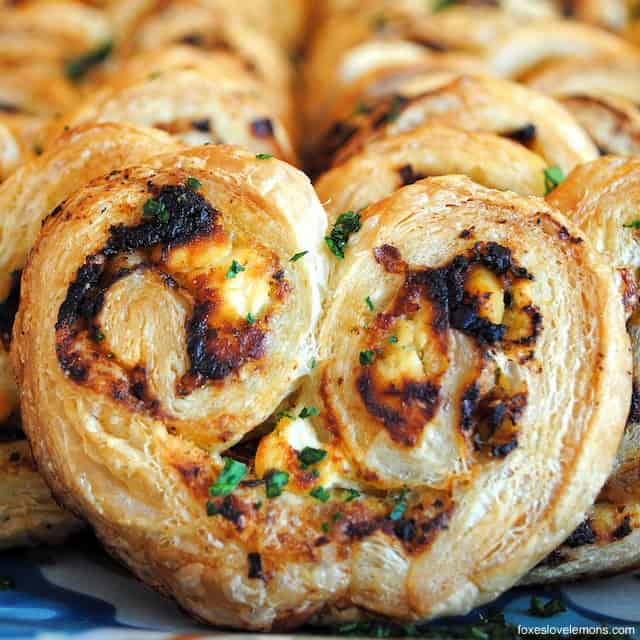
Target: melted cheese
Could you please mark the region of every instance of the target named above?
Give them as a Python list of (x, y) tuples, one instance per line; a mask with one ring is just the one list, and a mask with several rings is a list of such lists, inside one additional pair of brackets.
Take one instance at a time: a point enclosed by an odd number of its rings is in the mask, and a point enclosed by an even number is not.
[(465, 284), (465, 290), (472, 296), (476, 297), (479, 301), (478, 314), (495, 324), (501, 324), (504, 313), (504, 295), (502, 283), (498, 277), (492, 272), (486, 268), (481, 266), (474, 266), (471, 270)]

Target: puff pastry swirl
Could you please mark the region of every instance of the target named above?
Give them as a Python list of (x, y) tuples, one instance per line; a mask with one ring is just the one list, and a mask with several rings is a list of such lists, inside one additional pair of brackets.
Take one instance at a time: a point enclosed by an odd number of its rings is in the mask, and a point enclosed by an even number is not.
[[(362, 229), (347, 245), (319, 332), (319, 354), (314, 353), (313, 327), (318, 316), (323, 268), (324, 215), (305, 177), (285, 165), (230, 148), (210, 147), (168, 157), (164, 168), (133, 168), (97, 181), (72, 196), (46, 223), (25, 270), (12, 354), (19, 381), (25, 426), (47, 480), (64, 503), (87, 517), (106, 546), (147, 582), (174, 596), (189, 611), (211, 623), (259, 629), (375, 613), (410, 619), (460, 612), (492, 598), (512, 584), (576, 526), (610, 470), (630, 395), (628, 340), (614, 279), (602, 259), (564, 219), (541, 201), (485, 189), (462, 177), (428, 179), (402, 189), (363, 213)], [(253, 431), (309, 371), (295, 408), (284, 408), (272, 432)]]
[(626, 427), (613, 471), (588, 516), (564, 543), (527, 577), (529, 582), (558, 580), (588, 575), (617, 572), (640, 566), (640, 389), (638, 378), (640, 367), (640, 317), (638, 309), (637, 282), (640, 265), (640, 240), (637, 229), (640, 200), (640, 160), (608, 157), (577, 167), (562, 185), (549, 195), (548, 200), (579, 225), (595, 247), (606, 255), (618, 274), (620, 294), (627, 311), (627, 329), (630, 335), (633, 357), (634, 390), (628, 414)]

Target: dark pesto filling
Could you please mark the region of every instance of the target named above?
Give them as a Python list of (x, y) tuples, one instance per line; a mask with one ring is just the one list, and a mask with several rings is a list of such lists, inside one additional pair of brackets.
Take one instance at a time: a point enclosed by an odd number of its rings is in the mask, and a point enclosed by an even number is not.
[(419, 173), (414, 172), (413, 168), (411, 164), (407, 164), (398, 169), (398, 172), (400, 176), (403, 186), (405, 186), (413, 184), (419, 180), (426, 178), (426, 175)]
[[(147, 251), (162, 245), (164, 254), (172, 247), (186, 244), (210, 236), (221, 229), (218, 223), (219, 214), (196, 189), (188, 185), (170, 185), (159, 188), (149, 181), (148, 187), (153, 197), (146, 203), (142, 222), (132, 226), (120, 224), (111, 227), (109, 239), (101, 252), (88, 256), (69, 286), (65, 299), (59, 309), (57, 323), (57, 355), (61, 366), (74, 381), (81, 383), (89, 381), (92, 363), (100, 355), (99, 344), (105, 338), (95, 320), (103, 306), (106, 293), (113, 284), (136, 269), (158, 269), (149, 256), (141, 263), (132, 268), (118, 267), (119, 262), (130, 253)], [(196, 302), (187, 323), (187, 347), (191, 368), (178, 385), (178, 393), (186, 394), (210, 380), (222, 380), (249, 360), (264, 355), (265, 335), (259, 322), (223, 330), (208, 326), (208, 318), (213, 305), (210, 289), (191, 291)], [(121, 365), (129, 380), (116, 379), (109, 382), (112, 396), (119, 400), (128, 400), (138, 407), (154, 412), (158, 411), (159, 403), (149, 392), (144, 367), (125, 367)], [(72, 346), (83, 330), (93, 340), (95, 352), (85, 355)], [(169, 274), (159, 271), (168, 287), (178, 287), (177, 283)]]
[(510, 139), (528, 148), (535, 140), (537, 132), (536, 127), (532, 122), (522, 127), (508, 132), (502, 133), (502, 136)]
[(565, 541), (564, 544), (575, 549), (577, 547), (597, 543), (598, 537), (593, 528), (591, 519), (587, 518), (575, 529)]

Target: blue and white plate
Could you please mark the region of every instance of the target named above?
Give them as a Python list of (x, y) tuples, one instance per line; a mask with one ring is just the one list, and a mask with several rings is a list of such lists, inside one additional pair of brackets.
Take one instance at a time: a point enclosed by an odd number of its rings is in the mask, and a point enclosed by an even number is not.
[[(107, 556), (93, 540), (80, 540), (64, 547), (23, 551), (11, 551), (0, 554), (0, 579), (5, 588), (0, 593), (0, 639), (34, 638), (38, 640), (156, 640), (182, 637), (186, 634), (221, 636), (191, 620), (173, 604), (140, 583)], [(611, 578), (586, 581), (556, 588), (536, 589), (513, 589), (499, 599), (495, 606), (503, 611), (507, 622), (520, 626), (521, 637), (559, 635), (591, 638), (599, 630), (600, 634), (616, 637), (623, 635), (640, 640), (640, 580), (637, 575), (629, 574)], [(528, 612), (532, 596), (539, 596), (544, 603), (551, 598), (562, 598), (568, 610), (548, 618), (533, 617)], [(483, 611), (446, 623), (474, 623), (481, 619)]]

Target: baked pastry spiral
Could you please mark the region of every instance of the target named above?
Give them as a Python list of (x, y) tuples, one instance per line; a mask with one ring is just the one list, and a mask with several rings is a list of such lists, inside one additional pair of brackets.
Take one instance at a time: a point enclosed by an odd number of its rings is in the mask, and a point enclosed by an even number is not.
[(58, 506), (52, 498), (49, 489), (35, 467), (28, 442), (24, 439), (12, 442), (0, 442), (0, 551), (12, 547), (61, 542), (71, 534), (81, 529), (82, 525), (80, 521), (67, 511)]
[(607, 57), (594, 60), (570, 58), (545, 65), (527, 77), (527, 85), (552, 95), (566, 107), (589, 134), (602, 154), (634, 155), (640, 153), (640, 80), (638, 72), (640, 68), (640, 58), (627, 56), (614, 58)]
[(251, 87), (241, 91), (236, 82), (225, 82), (219, 74), (214, 75), (194, 68), (169, 68), (136, 80), (124, 86), (105, 87), (88, 96), (80, 105), (55, 124), (50, 134), (53, 139), (67, 128), (90, 123), (117, 122), (162, 129), (189, 144), (232, 143), (242, 145), (257, 153), (272, 154), (295, 164), (297, 160), (287, 133), (277, 116), (276, 107), (271, 107), (254, 94)]
[(545, 196), (545, 176), (546, 162), (536, 154), (514, 141), (491, 134), (471, 132), (435, 125), (424, 125), (408, 133), (395, 135), (369, 144), (358, 154), (321, 176), (315, 183), (316, 190), (332, 224), (343, 211), (358, 211), (380, 200), (399, 188), (430, 176), (457, 174), (467, 175), (476, 182), (488, 187), (513, 191), (525, 195)]
[(618, 274), (620, 293), (627, 311), (627, 329), (631, 338), (633, 361), (634, 390), (628, 413), (627, 424), (613, 471), (588, 516), (564, 543), (527, 577), (528, 581), (545, 581), (572, 578), (584, 575), (616, 572), (640, 566), (640, 400), (638, 378), (640, 371), (640, 328), (637, 289), (640, 254), (637, 232), (640, 202), (640, 163), (639, 159), (608, 157), (577, 167), (562, 185), (549, 195), (549, 201), (579, 225), (595, 247), (603, 252)]
[(586, 134), (565, 109), (548, 97), (511, 82), (480, 76), (441, 73), (413, 79), (398, 87), (394, 94), (353, 114), (345, 121), (335, 123), (329, 131), (316, 156), (321, 168), (339, 165), (371, 143), (397, 134), (410, 132), (423, 123), (446, 125), (465, 130), (490, 132), (513, 138), (520, 141), (544, 159), (549, 166), (557, 166), (566, 172), (577, 164), (596, 158), (597, 150)]
[[(96, 181), (74, 195), (47, 221), (26, 266), (12, 354), (20, 384), (24, 424), (45, 477), (61, 501), (87, 518), (107, 547), (148, 583), (174, 596), (189, 611), (211, 623), (258, 629), (376, 613), (407, 620), (464, 611), (506, 589), (576, 526), (610, 470), (630, 399), (629, 348), (615, 282), (606, 264), (563, 219), (540, 200), (487, 190), (461, 177), (430, 179), (405, 188), (362, 213), (362, 230), (347, 243), (319, 332), (319, 353), (315, 354), (314, 325), (318, 317), (323, 269), (324, 214), (306, 178), (286, 165), (228, 147), (208, 147), (166, 157), (160, 168), (135, 167)], [(256, 429), (309, 371), (295, 408), (284, 405), (271, 434)]]

